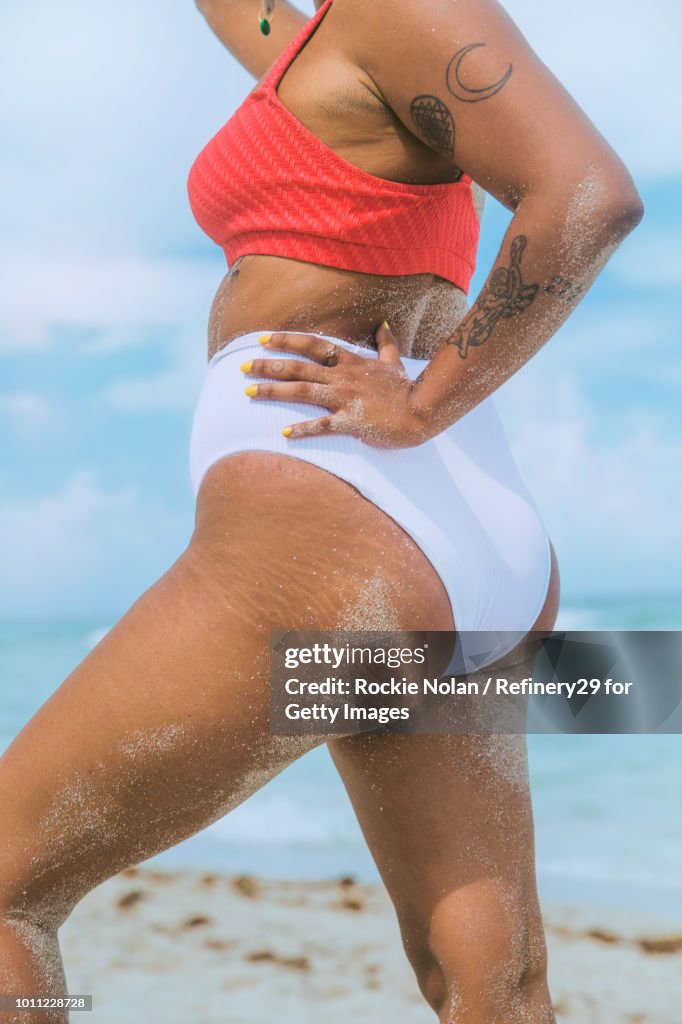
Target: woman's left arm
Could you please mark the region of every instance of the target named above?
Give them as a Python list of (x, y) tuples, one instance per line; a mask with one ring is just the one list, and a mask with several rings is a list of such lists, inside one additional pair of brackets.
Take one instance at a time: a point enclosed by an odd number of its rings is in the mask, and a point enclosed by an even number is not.
[(625, 166), (572, 99), (534, 53), (499, 4), (491, 0), (395, 0), (396, 20), (386, 29), (387, 2), (368, 7), (362, 0), (349, 0), (362, 6), (363, 34), (358, 33), (359, 57), (391, 108), (414, 133), (515, 212), (492, 270), (468, 314), (422, 373), (412, 396), (412, 408), (431, 437), (462, 416), (514, 374), (554, 333), (583, 296), (617, 246), (642, 217), (642, 202)]
[[(339, 354), (339, 366), (334, 371), (299, 363), (277, 365), (278, 378), (263, 361), (254, 362), (251, 372), (298, 384), (267, 384), (249, 390), (260, 398), (311, 400), (330, 409), (331, 415), (296, 425), (288, 432), (293, 438), (333, 431), (351, 432), (368, 441), (391, 447), (413, 447), (445, 430), (508, 380), (555, 332), (579, 302), (617, 246), (642, 217), (643, 205), (626, 167), (529, 45), (496, 0), (341, 0), (338, 15), (347, 20), (343, 36), (352, 40), (353, 60), (371, 77), (390, 110), (425, 144), (448, 159), (514, 213), (489, 276), (471, 308), (414, 383), (401, 374), (395, 341), (384, 326), (378, 330), (379, 359), (370, 367), (367, 360)], [(274, 334), (270, 348), (299, 352), (323, 363), (314, 341)]]

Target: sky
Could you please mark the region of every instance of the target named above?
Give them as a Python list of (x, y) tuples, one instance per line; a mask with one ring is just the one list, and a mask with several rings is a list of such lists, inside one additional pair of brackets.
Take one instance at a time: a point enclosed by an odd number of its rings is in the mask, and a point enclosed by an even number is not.
[[(110, 618), (119, 614), (179, 556), (191, 534), (194, 508), (188, 473), (188, 447), (193, 409), (204, 372), (207, 311), (225, 269), (224, 257), (193, 222), (186, 198), (186, 177), (194, 157), (241, 101), (254, 83), (212, 36), (192, 1), (118, 0), (114, 5), (75, 0), (4, 0), (0, 10), (0, 464), (0, 618)], [(682, 11), (677, 0), (653, 0), (642, 8), (614, 0), (576, 0), (569, 6), (530, 0), (509, 0), (505, 5), (537, 52), (570, 91), (631, 169), (646, 205), (646, 219), (617, 252), (583, 303), (542, 351), (498, 392), (497, 401), (522, 473), (532, 491), (558, 553), (565, 598), (647, 596), (682, 593), (679, 527), (682, 451), (679, 241), (682, 218), (679, 59)], [(509, 217), (489, 199), (472, 298), (488, 273)]]

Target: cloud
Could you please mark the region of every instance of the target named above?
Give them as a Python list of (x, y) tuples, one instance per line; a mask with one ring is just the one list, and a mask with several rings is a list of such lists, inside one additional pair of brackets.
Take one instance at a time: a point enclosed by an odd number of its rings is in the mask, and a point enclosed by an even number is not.
[(112, 6), (80, 0), (63, 0), (58, 6), (48, 0), (6, 0), (0, 7), (0, 35), (13, 43), (4, 49), (0, 70), (0, 126), (4, 143), (0, 183), (5, 198), (0, 217), (3, 238), (28, 244), (32, 253), (77, 254), (95, 262), (132, 251), (159, 252), (159, 247), (195, 245), (203, 238), (191, 218), (184, 183), (194, 156), (249, 90), (253, 79), (220, 47), (192, 2), (170, 5), (160, 0), (121, 0)]
[(46, 349), (54, 342), (57, 330), (71, 330), (81, 352), (94, 353), (130, 347), (148, 340), (150, 331), (167, 331), (169, 341), (182, 329), (205, 323), (210, 302), (217, 283), (216, 276), (218, 265), (202, 260), (147, 259), (140, 257), (115, 258), (103, 256), (95, 260), (65, 260), (58, 255), (23, 258), (15, 253), (0, 251), (0, 278), (6, 295), (0, 309), (0, 352), (21, 352)]
[[(616, 412), (619, 416), (634, 405), (644, 408), (647, 400), (640, 392), (643, 380), (665, 379), (668, 372), (679, 360), (679, 328), (676, 317), (664, 304), (626, 294), (610, 298), (595, 295), (584, 299), (584, 308), (578, 310), (547, 344), (540, 357), (545, 366), (545, 375), (571, 371), (595, 392), (600, 391), (598, 399), (601, 409), (593, 408), (592, 413), (604, 425)], [(660, 406), (650, 411), (661, 411)]]
[(196, 344), (196, 339), (189, 339), (186, 348), (176, 356), (177, 365), (154, 374), (121, 377), (105, 389), (101, 397), (111, 408), (121, 412), (131, 412), (155, 415), (158, 411), (187, 412), (194, 407), (206, 369), (206, 358)]
[[(616, 272), (622, 281), (641, 289), (649, 288), (658, 290), (671, 289), (680, 289), (682, 285), (682, 262), (680, 258), (680, 224), (675, 228), (666, 227), (662, 229), (645, 231), (638, 237), (638, 245), (629, 248), (617, 265)], [(676, 210), (670, 210), (670, 216), (679, 221), (680, 217)], [(680, 337), (679, 325), (677, 325), (677, 337)]]
[(546, 65), (552, 70), (608, 139), (636, 176), (657, 177), (682, 173), (682, 134), (674, 129), (679, 119), (679, 39), (682, 32), (682, 11), (678, 0), (653, 0), (644, 7), (633, 8), (620, 0), (575, 0), (569, 5), (541, 4), (534, 0), (505, 0), (504, 6)]
[(111, 489), (103, 485), (97, 472), (89, 468), (82, 468), (75, 472), (56, 490), (30, 498), (0, 497), (0, 534), (4, 539), (0, 586), (0, 616), (31, 616), (59, 613), (91, 614), (92, 610), (116, 610), (128, 603), (157, 577), (179, 553), (188, 535), (188, 524), (182, 515), (167, 509), (154, 500), (133, 489)]
[(14, 391), (0, 396), (0, 415), (18, 435), (28, 440), (33, 440), (43, 436), (45, 432), (54, 422), (54, 412), (50, 404), (42, 394), (30, 391)]
[(546, 369), (531, 363), (498, 393), (498, 406), (509, 430), (512, 447), (523, 476), (540, 509), (559, 556), (564, 591), (576, 594), (653, 592), (664, 588), (677, 592), (682, 571), (677, 510), (682, 502), (682, 437), (668, 438), (652, 416), (636, 405), (624, 420), (625, 424), (616, 438), (604, 439), (599, 420), (599, 410), (584, 399), (577, 376), (569, 372), (548, 375)]

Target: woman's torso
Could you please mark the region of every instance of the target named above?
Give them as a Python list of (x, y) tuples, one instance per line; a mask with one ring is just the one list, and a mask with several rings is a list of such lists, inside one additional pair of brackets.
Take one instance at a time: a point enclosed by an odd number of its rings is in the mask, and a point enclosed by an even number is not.
[[(267, 255), (246, 255), (237, 260), (221, 283), (210, 312), (208, 345), (209, 357), (239, 335), (258, 329), (312, 331), (330, 334), (369, 347), (374, 347), (373, 332), (385, 317), (399, 341), (402, 354), (428, 359), (447, 339), (467, 309), (465, 293), (454, 284), (432, 273), (397, 276), (366, 274)], [(349, 23), (341, 5), (333, 4), (323, 22), (287, 69), (277, 89), (279, 99), (306, 128), (346, 161), (373, 175), (397, 181), (431, 184), (458, 180), (458, 169), (411, 134), (383, 101), (375, 84), (352, 59), (352, 34), (358, 27)], [(477, 206), (482, 205), (482, 193), (477, 189)]]

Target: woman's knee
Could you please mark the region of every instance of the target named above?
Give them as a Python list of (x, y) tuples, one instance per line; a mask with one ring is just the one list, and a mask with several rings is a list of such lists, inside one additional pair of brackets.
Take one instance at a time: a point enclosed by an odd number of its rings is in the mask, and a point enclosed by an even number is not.
[(57, 901), (50, 899), (48, 892), (44, 889), (39, 894), (37, 874), (32, 870), (30, 849), (26, 849), (24, 843), (19, 843), (10, 828), (3, 836), (0, 858), (0, 922), (42, 926), (51, 926), (58, 927), (69, 913), (56, 914)]
[(488, 880), (472, 883), (442, 898), (415, 927), (403, 929), (406, 952), (413, 966), (422, 993), (443, 1024), (548, 1024), (553, 1020), (546, 979), (546, 947), (536, 898), (528, 899)]

